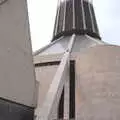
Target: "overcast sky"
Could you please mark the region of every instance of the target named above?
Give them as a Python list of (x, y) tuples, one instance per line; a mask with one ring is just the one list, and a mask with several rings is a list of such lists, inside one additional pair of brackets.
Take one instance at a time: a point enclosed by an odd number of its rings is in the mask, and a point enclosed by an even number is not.
[[(29, 17), (30, 21), (31, 36), (32, 42), (33, 51), (37, 50), (49, 43), (52, 38), (53, 31), (55, 19), (56, 12), (57, 6), (57, 1), (59, 0), (28, 0)], [(93, 0), (97, 21), (99, 28), (100, 33), (103, 40), (104, 41), (108, 42), (108, 43), (120, 45), (120, 40), (119, 36), (120, 32), (119, 33), (120, 25), (120, 0)]]

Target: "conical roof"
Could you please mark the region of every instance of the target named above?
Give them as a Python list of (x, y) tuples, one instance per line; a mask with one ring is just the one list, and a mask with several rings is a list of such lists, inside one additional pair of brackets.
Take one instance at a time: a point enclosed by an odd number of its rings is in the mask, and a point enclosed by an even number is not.
[[(65, 51), (68, 47), (69, 42), (72, 36), (62, 36), (64, 37), (59, 37), (61, 38), (57, 39), (44, 47), (40, 49), (34, 53), (34, 56), (40, 55), (41, 56), (47, 55), (60, 54), (65, 52)], [(104, 44), (105, 44), (104, 42), (99, 40), (99, 39), (94, 38), (87, 35), (76, 35), (75, 38), (75, 40), (72, 50), (73, 53), (80, 52), (84, 51), (86, 49), (97, 45)]]
[(64, 53), (67, 48), (68, 48), (68, 44), (73, 34), (75, 34), (75, 43), (72, 49), (72, 52), (80, 52), (87, 48), (100, 44), (106, 44), (102, 41), (101, 41), (97, 24), (93, 7), (93, 4), (87, 0), (59, 0), (57, 9), (57, 13), (56, 18), (54, 30), (52, 42), (48, 45), (41, 49), (40, 49), (34, 53), (35, 57), (37, 55), (48, 55), (59, 54)]

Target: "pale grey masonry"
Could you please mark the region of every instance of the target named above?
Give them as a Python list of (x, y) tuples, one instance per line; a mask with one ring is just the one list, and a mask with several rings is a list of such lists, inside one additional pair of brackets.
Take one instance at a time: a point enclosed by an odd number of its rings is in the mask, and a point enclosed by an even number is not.
[(89, 120), (119, 120), (120, 118), (120, 53), (120, 46), (104, 45), (94, 47), (90, 48), (83, 53), (84, 54), (79, 54), (76, 60), (76, 120), (84, 120), (82, 119)]
[(33, 65), (32, 58), (32, 53), (30, 35), (29, 30), (29, 26), (27, 9), (27, 5), (26, 0), (7, 0), (7, 1), (0, 5), (0, 98), (3, 98), (7, 100), (31, 107), (35, 107), (36, 103), (35, 98), (36, 100), (35, 93), (35, 78)]

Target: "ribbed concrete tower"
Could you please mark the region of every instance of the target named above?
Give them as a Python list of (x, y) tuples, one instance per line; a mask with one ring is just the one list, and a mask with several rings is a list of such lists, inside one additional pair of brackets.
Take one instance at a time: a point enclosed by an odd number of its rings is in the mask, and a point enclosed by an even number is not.
[(120, 89), (119, 85), (120, 81), (120, 57), (119, 50), (120, 52), (120, 47), (116, 46), (109, 45), (103, 42), (100, 37), (98, 27), (96, 21), (93, 4), (87, 0), (59, 0), (58, 5), (56, 18), (55, 25), (52, 42), (48, 45), (41, 49), (35, 52), (34, 57), (34, 61), (39, 90), (38, 95), (38, 102), (35, 114), (37, 119), (42, 120), (64, 119), (67, 120), (71, 119), (80, 120), (120, 120)]
[(72, 35), (74, 33), (80, 35), (88, 34), (89, 35), (96, 38), (100, 38), (100, 37), (97, 25), (94, 11), (93, 6), (88, 0), (68, 0), (64, 1), (59, 1), (58, 6), (56, 18), (54, 32), (53, 37), (53, 41), (57, 38), (61, 37), (59, 36)]

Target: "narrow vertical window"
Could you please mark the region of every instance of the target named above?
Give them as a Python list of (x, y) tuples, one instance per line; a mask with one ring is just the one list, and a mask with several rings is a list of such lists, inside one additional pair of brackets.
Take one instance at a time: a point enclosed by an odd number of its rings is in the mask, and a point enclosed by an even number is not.
[(71, 61), (70, 64), (70, 111), (69, 115), (70, 119), (75, 119), (75, 61)]
[(58, 109), (58, 117), (59, 119), (63, 119), (64, 115), (64, 89), (63, 89), (62, 93), (59, 104)]

